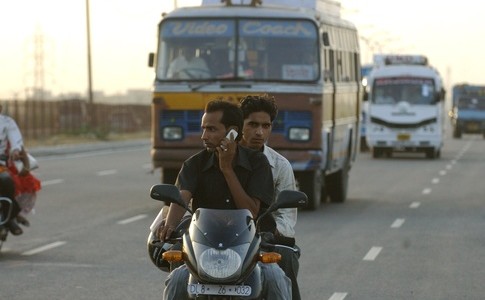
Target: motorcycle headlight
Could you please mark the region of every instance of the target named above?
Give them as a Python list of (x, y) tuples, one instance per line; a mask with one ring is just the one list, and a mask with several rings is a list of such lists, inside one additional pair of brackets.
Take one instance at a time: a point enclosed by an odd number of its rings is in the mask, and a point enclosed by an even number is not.
[(240, 270), (242, 262), (241, 256), (235, 251), (231, 249), (221, 250), (210, 248), (202, 252), (201, 256), (199, 260), (200, 266), (205, 273), (213, 278), (222, 279), (233, 276), (237, 272)]

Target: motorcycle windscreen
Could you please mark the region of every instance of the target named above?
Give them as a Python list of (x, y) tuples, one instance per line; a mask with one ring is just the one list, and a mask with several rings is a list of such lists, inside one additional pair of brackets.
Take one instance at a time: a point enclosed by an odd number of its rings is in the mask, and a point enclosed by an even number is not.
[(246, 243), (251, 243), (256, 233), (255, 223), (249, 210), (245, 209), (228, 210), (212, 209), (198, 208), (193, 216), (189, 231), (192, 241), (199, 243), (216, 247), (222, 242), (224, 242), (224, 247), (229, 247)]

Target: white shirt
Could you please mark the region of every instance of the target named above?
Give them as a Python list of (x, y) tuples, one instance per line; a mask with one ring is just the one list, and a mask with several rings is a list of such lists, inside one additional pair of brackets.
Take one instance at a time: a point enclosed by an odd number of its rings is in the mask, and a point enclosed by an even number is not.
[[(6, 154), (5, 151), (6, 151), (8, 142), (10, 143), (10, 154), (15, 150), (21, 150), (23, 146), (23, 141), (21, 133), (15, 121), (11, 117), (4, 115), (0, 115), (0, 154)], [(0, 160), (0, 165), (4, 165), (4, 161)]]
[[(274, 192), (276, 197), (282, 190), (297, 190), (295, 177), (290, 162), (284, 157), (273, 149), (265, 145), (263, 151), (267, 158), (271, 167), (273, 176), (275, 190)], [(277, 225), (277, 230), (284, 236), (294, 238), (295, 234), (295, 227), (297, 219), (297, 208), (282, 208), (272, 213)]]
[(194, 57), (189, 61), (183, 56), (179, 56), (172, 61), (167, 72), (167, 78), (189, 79), (210, 78), (210, 72), (208, 67), (206, 63), (202, 58), (198, 57)]

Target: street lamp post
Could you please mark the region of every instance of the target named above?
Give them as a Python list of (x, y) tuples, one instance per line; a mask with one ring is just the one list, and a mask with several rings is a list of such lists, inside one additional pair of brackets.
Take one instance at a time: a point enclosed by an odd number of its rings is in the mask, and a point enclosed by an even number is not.
[(90, 13), (89, 0), (86, 0), (86, 26), (87, 26), (86, 30), (87, 34), (87, 52), (88, 74), (88, 103), (90, 114), (90, 125), (93, 129), (96, 125), (96, 116), (94, 108), (93, 98), (92, 79), (92, 74), (91, 51), (91, 47), (90, 24)]

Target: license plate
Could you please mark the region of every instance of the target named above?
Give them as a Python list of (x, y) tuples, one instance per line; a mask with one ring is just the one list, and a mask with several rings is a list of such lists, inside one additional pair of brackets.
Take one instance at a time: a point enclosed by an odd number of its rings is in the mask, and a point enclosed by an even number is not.
[(223, 285), (201, 284), (188, 284), (187, 290), (189, 294), (210, 295), (216, 295), (239, 296), (250, 296), (252, 291), (251, 286), (241, 285)]
[(406, 141), (410, 140), (410, 134), (398, 134), (397, 136), (397, 140), (400, 141)]

